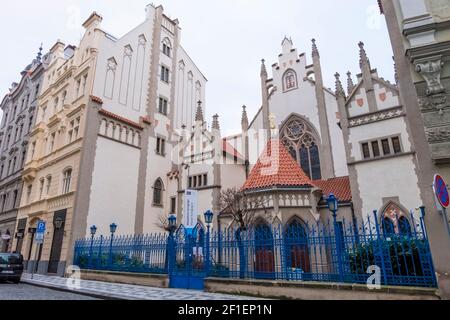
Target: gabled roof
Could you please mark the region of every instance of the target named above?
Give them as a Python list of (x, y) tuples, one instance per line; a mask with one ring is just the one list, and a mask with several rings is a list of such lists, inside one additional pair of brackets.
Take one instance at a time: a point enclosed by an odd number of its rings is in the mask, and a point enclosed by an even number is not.
[(266, 148), (260, 157), (257, 163), (252, 170), (247, 180), (242, 189), (243, 191), (258, 190), (266, 189), (276, 187), (314, 187), (312, 182), (289, 153), (285, 146), (277, 139), (270, 140)]
[(327, 180), (317, 180), (313, 181), (313, 184), (320, 188), (323, 193), (323, 195), (327, 197), (332, 192), (340, 202), (348, 202), (352, 201), (352, 195), (350, 185), (350, 180), (348, 176), (342, 177), (334, 178)]
[(238, 151), (224, 138), (223, 141), (222, 148), (225, 153), (230, 155), (233, 157), (237, 157), (238, 159), (245, 160), (244, 156)]

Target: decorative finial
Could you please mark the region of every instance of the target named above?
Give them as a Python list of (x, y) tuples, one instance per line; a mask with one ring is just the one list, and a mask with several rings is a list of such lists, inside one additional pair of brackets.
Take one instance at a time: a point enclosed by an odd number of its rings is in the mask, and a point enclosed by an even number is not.
[(212, 128), (214, 130), (220, 130), (219, 117), (218, 113), (217, 115), (216, 113), (213, 117)]
[(316, 44), (316, 40), (314, 38), (310, 41), (312, 41), (312, 54), (313, 56), (317, 56), (320, 57), (320, 55)]
[(355, 86), (353, 81), (351, 72), (349, 70), (347, 73), (347, 87), (348, 95), (350, 95), (353, 90)]
[(36, 59), (38, 62), (41, 62), (42, 57), (43, 43), (41, 43)]
[(248, 129), (249, 123), (248, 117), (246, 109), (247, 108), (245, 105), (241, 108), (243, 109), (242, 114), (241, 125), (242, 123), (242, 128), (245, 132)]
[(261, 69), (261, 76), (267, 77), (267, 72), (265, 64), (265, 59), (262, 59), (261, 62), (262, 62)]
[(203, 123), (204, 121), (202, 105), (202, 101), (200, 100), (199, 99), (198, 104), (195, 120), (197, 122), (201, 122)]
[(336, 90), (335, 92), (337, 96), (344, 96), (345, 98), (345, 92), (342, 85), (340, 78), (340, 74), (338, 73), (335, 74), (336, 82)]
[(369, 71), (370, 69), (370, 62), (367, 56), (367, 55), (366, 51), (364, 47), (364, 44), (361, 40), (358, 44), (358, 45), (360, 49), (360, 64), (361, 68), (365, 65), (367, 64), (369, 67)]

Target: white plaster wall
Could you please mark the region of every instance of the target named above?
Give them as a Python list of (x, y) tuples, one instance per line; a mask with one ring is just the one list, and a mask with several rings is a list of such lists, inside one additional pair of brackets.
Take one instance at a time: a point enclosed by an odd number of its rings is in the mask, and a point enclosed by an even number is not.
[[(149, 144), (148, 155), (147, 172), (145, 196), (144, 215), (144, 233), (149, 233), (162, 232), (156, 225), (160, 216), (168, 214), (170, 210), (170, 204), (169, 200), (172, 193), (168, 188), (169, 183), (168, 180), (167, 175), (172, 169), (171, 155), (172, 149), (170, 144), (166, 142), (166, 156), (164, 157), (156, 154), (156, 139), (150, 137)], [(153, 206), (153, 188), (154, 184), (159, 177), (164, 182), (163, 203), (163, 207)]]
[(370, 140), (374, 140), (385, 137), (396, 135), (400, 135), (402, 147), (404, 152), (408, 152), (411, 151), (412, 147), (408, 137), (407, 129), (404, 116), (391, 119), (351, 128), (350, 127), (349, 142), (351, 149), (351, 155), (354, 160), (358, 161), (363, 159), (360, 143)]
[(239, 189), (243, 186), (246, 180), (245, 170), (245, 166), (240, 164), (229, 164), (221, 166), (221, 180), (222, 190), (230, 189), (235, 187)]
[[(383, 86), (378, 83), (375, 83), (374, 86), (376, 100), (377, 104), (377, 108), (380, 110), (395, 107), (400, 105), (399, 96), (394, 94), (392, 90), (390, 90)], [(386, 98), (384, 102), (381, 98), (380, 94), (386, 94)]]
[(339, 120), (338, 117), (338, 107), (336, 97), (332, 94), (325, 90), (325, 98), (331, 141), (332, 151), (334, 166), (335, 174), (337, 177), (346, 176), (348, 175), (348, 170), (345, 149), (343, 136), (342, 131), (338, 125)]
[[(353, 117), (369, 113), (369, 109), (368, 100), (366, 93), (365, 88), (361, 87), (362, 88), (359, 88), (351, 101), (348, 105), (348, 113), (349, 117)], [(361, 107), (358, 103), (358, 99), (363, 99), (363, 104)]]
[[(154, 13), (150, 14), (148, 19), (116, 41), (106, 35), (101, 38), (99, 46), (99, 50), (93, 92), (95, 96), (99, 97), (104, 101), (103, 108), (109, 111), (139, 123), (139, 117), (146, 115), (147, 96), (149, 85), (152, 42), (153, 38)], [(105, 95), (105, 89), (108, 61), (109, 58), (114, 58), (117, 64), (114, 81), (114, 87), (112, 99)], [(126, 45), (130, 45), (133, 51), (132, 55), (130, 72), (127, 74), (124, 69), (124, 51)], [(139, 38), (142, 34), (146, 40), (143, 52), (139, 45)], [(124, 104), (125, 99), (123, 95), (119, 100), (120, 93), (127, 92), (126, 103)], [(143, 64), (138, 62), (138, 55), (140, 58), (143, 54)], [(148, 6), (149, 10), (154, 10), (153, 6)], [(141, 101), (137, 105), (136, 101)]]
[[(201, 99), (204, 114), (205, 116), (205, 89), (207, 80), (186, 52), (182, 46), (178, 47), (177, 68), (177, 81), (175, 95), (175, 103), (174, 128), (179, 129), (185, 124), (189, 129), (194, 125), (197, 106), (197, 102)], [(197, 91), (197, 83), (200, 83), (200, 91)], [(192, 73), (192, 81), (189, 77), (189, 73)]]
[[(93, 173), (93, 179), (91, 188), (90, 203), (87, 221), (88, 228), (92, 225), (96, 225), (98, 229), (98, 234), (109, 234), (109, 225), (114, 222), (118, 225), (117, 233), (124, 235), (134, 233), (139, 162), (139, 150), (135, 148), (98, 136), (97, 149)], [(88, 229), (86, 234), (91, 234)]]
[[(269, 101), (269, 112), (274, 114), (278, 125), (282, 125), (285, 120), (292, 114), (295, 113), (306, 117), (314, 126), (320, 136), (319, 114), (318, 111), (314, 85), (309, 81), (303, 81), (303, 75), (305, 72), (304, 63), (300, 62), (291, 66), (289, 64), (283, 69), (281, 66), (279, 71), (274, 74), (274, 84), (278, 89), (272, 96)], [(289, 91), (283, 93), (282, 77), (287, 69), (292, 69), (297, 72), (298, 82), (298, 89)]]
[(360, 196), (363, 202), (362, 209), (362, 214), (364, 218), (372, 215), (373, 210), (380, 210), (383, 205), (383, 198), (399, 197), (400, 204), (410, 210), (418, 207), (422, 205), (419, 192), (417, 177), (415, 173), (413, 159), (413, 155), (405, 155), (407, 156), (393, 158), (359, 164), (355, 167), (357, 172)]

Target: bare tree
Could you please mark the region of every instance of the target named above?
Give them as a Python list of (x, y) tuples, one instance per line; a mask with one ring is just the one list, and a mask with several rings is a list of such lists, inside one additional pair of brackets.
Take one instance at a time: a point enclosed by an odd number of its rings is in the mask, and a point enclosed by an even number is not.
[(250, 195), (236, 188), (233, 188), (222, 191), (220, 198), (220, 207), (222, 212), (231, 216), (234, 223), (236, 223), (241, 231), (246, 231), (250, 226), (254, 225), (258, 217), (255, 213), (256, 210), (263, 210), (264, 215), (268, 215), (266, 207), (266, 201), (264, 196), (259, 197)]
[(169, 214), (161, 213), (158, 217), (157, 223), (156, 221), (155, 224), (160, 230), (168, 232), (170, 231), (169, 224)]

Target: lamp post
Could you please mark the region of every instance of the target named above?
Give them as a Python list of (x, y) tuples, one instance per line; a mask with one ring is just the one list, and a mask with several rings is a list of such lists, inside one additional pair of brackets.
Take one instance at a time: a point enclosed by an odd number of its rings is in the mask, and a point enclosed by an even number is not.
[(170, 275), (173, 269), (176, 255), (174, 241), (174, 231), (176, 230), (177, 224), (177, 218), (175, 214), (171, 214), (168, 219), (169, 228), (168, 249), (168, 260), (167, 258), (168, 264), (168, 272)]
[(211, 210), (209, 210), (204, 213), (205, 222), (207, 226), (206, 243), (206, 275), (208, 276), (210, 269), (210, 227), (212, 223), (214, 214), (213, 213)]
[(330, 193), (330, 194), (327, 199), (328, 208), (331, 213), (332, 211), (333, 221), (334, 230), (336, 245), (336, 253), (338, 257), (338, 266), (339, 278), (342, 283), (344, 280), (343, 266), (342, 259), (342, 252), (340, 234), (341, 233), (338, 225), (337, 218), (337, 214), (339, 207), (338, 200), (333, 193)]
[(91, 239), (90, 247), (89, 262), (89, 266), (92, 267), (92, 263), (93, 249), (93, 244), (95, 235), (97, 231), (97, 227), (94, 225), (90, 227)]
[(113, 262), (112, 255), (112, 251), (114, 235), (117, 229), (117, 225), (114, 223), (113, 222), (110, 226), (110, 230), (111, 236), (110, 242), (109, 259), (109, 265), (111, 268), (112, 264), (112, 260)]

